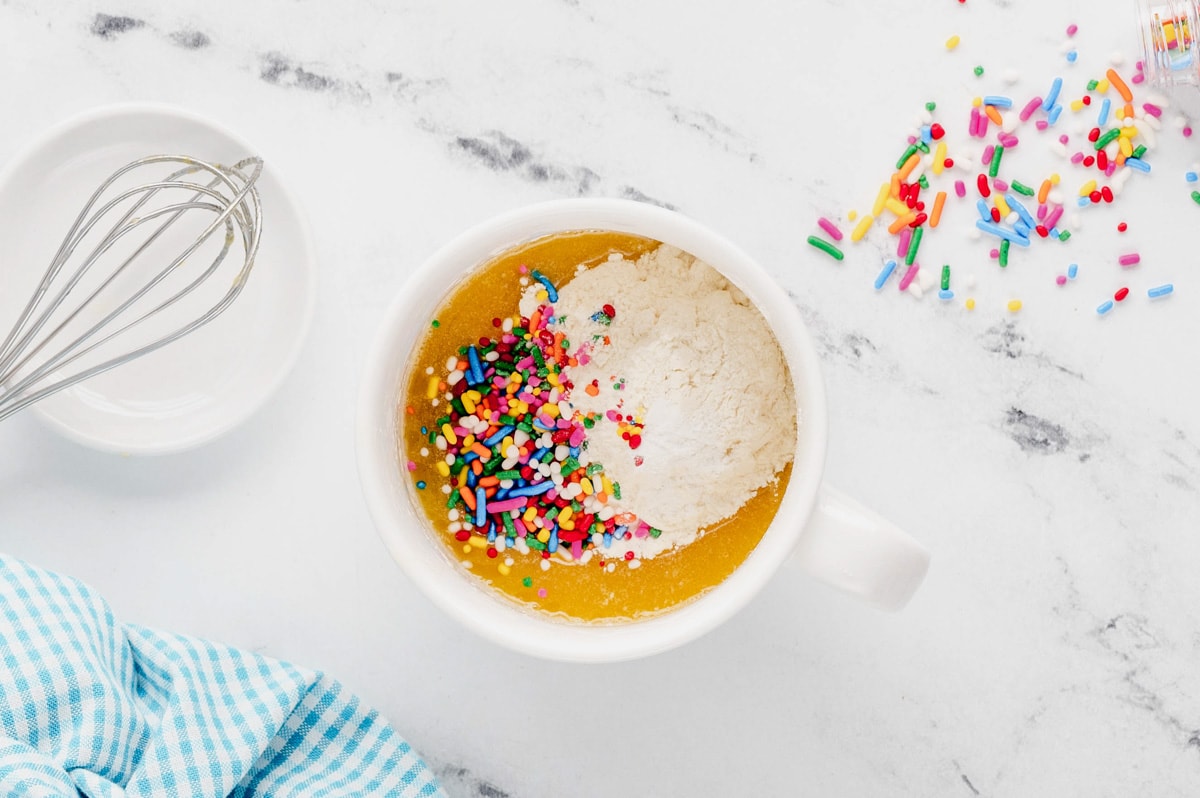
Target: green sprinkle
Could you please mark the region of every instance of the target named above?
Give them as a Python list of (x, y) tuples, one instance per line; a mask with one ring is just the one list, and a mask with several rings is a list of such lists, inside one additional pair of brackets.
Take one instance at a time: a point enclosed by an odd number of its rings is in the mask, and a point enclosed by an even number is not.
[(992, 158), (989, 167), (988, 175), (992, 178), (997, 178), (1000, 163), (1005, 149), (1003, 144), (997, 144), (994, 148)]
[(931, 151), (929, 145), (922, 141), (918, 141), (915, 145), (920, 152), (927, 154)]
[(1087, 91), (1095, 91), (1098, 86), (1098, 81), (1093, 79), (1087, 83)]
[(663, 530), (653, 527), (649, 528), (649, 533), (652, 538), (657, 538), (661, 536)]
[(580, 464), (574, 456), (569, 456), (562, 461), (561, 471), (565, 476), (580, 469)]
[(910, 157), (917, 152), (918, 148), (916, 144), (914, 143), (907, 148), (897, 161), (896, 165), (896, 169), (901, 169)]
[(505, 414), (500, 416), (499, 419), (502, 425), (514, 425), (517, 423), (517, 419), (510, 415)]
[(844, 260), (844, 253), (831, 243), (824, 240), (816, 236), (808, 236), (807, 243), (819, 250), (829, 255), (838, 261)]
[(494, 476), (501, 480), (514, 480), (520, 477), (520, 470), (503, 470), (495, 473)]
[(1059, 234), (1059, 240), (1063, 242), (1067, 241), (1071, 236), (1070, 231), (1066, 230), (1062, 230)]
[(949, 290), (950, 286), (950, 268), (949, 264), (945, 264), (942, 269), (941, 278), (941, 290)]
[(914, 231), (911, 238), (907, 254), (905, 258), (906, 265), (911, 266), (916, 258), (917, 252), (923, 236), (924, 226), (918, 226)]
[[(527, 544), (531, 549), (541, 551), (546, 549), (546, 545), (536, 539), (536, 537), (531, 536), (527, 536), (525, 540)], [(530, 579), (527, 576), (526, 579)]]
[(587, 476), (593, 476), (598, 473), (602, 473), (604, 469), (602, 464), (598, 463), (592, 463), (587, 467), (586, 472)]
[(1003, 239), (1000, 244), (999, 251), (999, 265), (1005, 268), (1008, 264), (1008, 260), (1010, 245), (1010, 241), (1007, 239)]
[(936, 104), (933, 100), (925, 103), (925, 109), (929, 112), (933, 112), (936, 108)]
[(559, 514), (559, 509), (557, 506), (553, 506), (545, 513), (544, 518), (545, 521), (553, 521), (555, 517)]
[(431, 327), (436, 328), (440, 327), (440, 322), (436, 319), (435, 319), (431, 321)]
[(527, 576), (522, 579), (522, 585), (527, 588), (531, 587), (533, 583), (533, 579)]
[(974, 73), (976, 77), (981, 77), (984, 73), (984, 69), (981, 65), (974, 67)]
[(1102, 149), (1120, 136), (1121, 128), (1113, 128), (1098, 138), (1094, 145), (1094, 149), (1098, 151)]
[(446, 509), (452, 509), (462, 500), (459, 492), (455, 490), (451, 492), (446, 505)]
[(929, 182), (925, 174), (921, 174), (918, 180), (918, 185), (923, 189), (929, 189)]
[(592, 416), (589, 415), (584, 417), (583, 424), (586, 429), (593, 429), (596, 422)]
[(1140, 145), (1132, 151), (1132, 157), (1137, 159), (1141, 159), (1144, 154), (1146, 153), (1147, 149), (1145, 145)]
[(1025, 196), (1032, 196), (1036, 193), (1034, 189), (1024, 184), (1014, 180), (1010, 183), (1010, 187), (1016, 192)]
[(1191, 197), (1195, 203), (1200, 204), (1200, 191), (1195, 190), (1191, 192)]
[[(612, 482), (613, 498), (620, 500), (621, 498), (621, 490), (620, 483)], [(1193, 195), (1200, 194), (1200, 192), (1193, 192)], [(1200, 204), (1200, 199), (1196, 201)]]
[(501, 515), (501, 517), (506, 533), (506, 537), (513, 537), (517, 534), (510, 514), (506, 512)]
[(582, 504), (576, 500), (573, 500), (570, 505), (572, 509), (573, 513), (579, 513), (582, 509)]

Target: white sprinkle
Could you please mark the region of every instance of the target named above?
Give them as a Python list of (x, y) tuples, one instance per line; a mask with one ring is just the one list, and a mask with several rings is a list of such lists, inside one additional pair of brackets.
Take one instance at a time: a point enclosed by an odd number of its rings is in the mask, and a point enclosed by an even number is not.
[(630, 570), (634, 570), (640, 567), (641, 561), (637, 559), (632, 560), (628, 561), (628, 567)]
[(1020, 78), (1020, 75), (1018, 71), (1010, 68), (1003, 71), (1001, 77), (1003, 82), (1008, 85), (1012, 85), (1018, 82)]
[(1125, 55), (1117, 50), (1110, 55), (1110, 64), (1114, 67), (1121, 67), (1125, 62)]
[(452, 371), (456, 370), (458, 361), (457, 357), (451, 357), (447, 360), (446, 367), (447, 371)]
[(433, 375), (434, 371), (433, 367), (432, 366), (425, 368), (425, 374), (428, 375)]
[(548, 571), (550, 567), (550, 563), (549, 559), (542, 559), (540, 562), (540, 567), (542, 571)]
[(441, 491), (442, 493), (448, 495), (451, 491), (451, 487), (447, 484), (442, 486)]
[(424, 457), (428, 457), (429, 451), (427, 447), (422, 447), (419, 451), (420, 456)]
[(468, 560), (463, 560), (462, 564), (465, 568), (469, 569), (473, 568), (473, 564), (472, 562)]
[(1051, 152), (1063, 158), (1069, 158), (1070, 154), (1065, 144), (1057, 139), (1053, 139), (1049, 145)]

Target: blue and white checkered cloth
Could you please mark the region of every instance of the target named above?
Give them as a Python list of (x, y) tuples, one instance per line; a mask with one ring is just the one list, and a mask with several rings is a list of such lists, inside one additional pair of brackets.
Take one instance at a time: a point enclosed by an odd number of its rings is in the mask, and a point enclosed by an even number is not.
[(322, 796), (444, 796), (436, 780), (420, 758), (381, 717), (324, 675), (250, 653), (191, 638), (118, 623), (106, 603), (84, 584), (0, 555), (0, 795), (19, 797), (211, 796), (316, 798)]

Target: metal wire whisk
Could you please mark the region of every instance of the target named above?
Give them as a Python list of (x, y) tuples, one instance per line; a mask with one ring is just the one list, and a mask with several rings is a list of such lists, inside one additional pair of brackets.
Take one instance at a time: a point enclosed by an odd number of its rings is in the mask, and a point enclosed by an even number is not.
[[(101, 184), (78, 215), (30, 299), (0, 347), (0, 421), (47, 396), (154, 351), (185, 336), (218, 317), (239, 296), (254, 265), (261, 235), (261, 206), (255, 185), (262, 171), (262, 158), (252, 157), (226, 167), (184, 156), (159, 155), (138, 159), (117, 170)], [(243, 262), (227, 293), (204, 311), (150, 342), (125, 343), (131, 331), (187, 296), (213, 276), (236, 245)], [(160, 237), (182, 219), (208, 213), (211, 219), (190, 243), (171, 256), (144, 255)], [(224, 240), (212, 262), (193, 278), (186, 272), (188, 259), (223, 229)], [(151, 265), (149, 279), (131, 291), (115, 282), (135, 261), (155, 257), (166, 266)], [(179, 270), (184, 286), (175, 292), (171, 283), (140, 305), (139, 301)], [(92, 324), (79, 316), (88, 307), (104, 314)], [(153, 170), (159, 173), (179, 167), (162, 179), (141, 178), (139, 173)], [(119, 187), (138, 179), (148, 180), (130, 188)], [(87, 255), (76, 257), (77, 247)]]

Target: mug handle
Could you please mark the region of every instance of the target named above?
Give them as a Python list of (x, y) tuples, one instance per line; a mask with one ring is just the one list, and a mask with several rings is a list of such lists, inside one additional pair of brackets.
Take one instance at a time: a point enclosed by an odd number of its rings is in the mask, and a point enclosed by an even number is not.
[(860, 597), (881, 608), (892, 611), (903, 608), (924, 579), (929, 566), (930, 554), (923, 546), (893, 524), (831, 486), (823, 483), (819, 488), (814, 509), (792, 556), (793, 560), (815, 577), (835, 587)]

